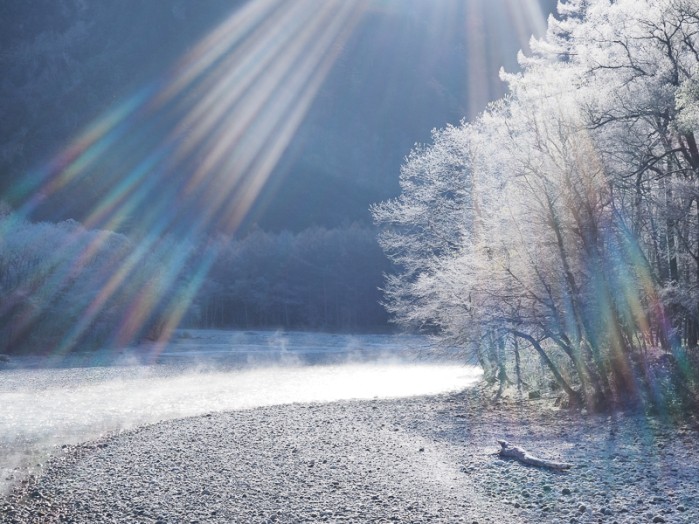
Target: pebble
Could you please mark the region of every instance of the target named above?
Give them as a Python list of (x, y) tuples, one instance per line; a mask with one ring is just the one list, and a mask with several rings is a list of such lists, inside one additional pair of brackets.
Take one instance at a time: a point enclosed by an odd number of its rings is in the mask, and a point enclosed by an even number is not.
[[(684, 523), (699, 522), (697, 503), (699, 451), (696, 438), (675, 439), (668, 430), (662, 450), (653, 444), (653, 428), (645, 417), (621, 416), (614, 419), (614, 442), (610, 444), (609, 420), (592, 414), (582, 417), (557, 410), (510, 403), (479, 409), (468, 392), (447, 396), (393, 400), (371, 400), (371, 410), (361, 401), (314, 405), (277, 406), (159, 423), (84, 445), (65, 447), (41, 472), (0, 505), (0, 522), (62, 524), (66, 522), (238, 522), (448, 522), (512, 523), (665, 522), (674, 510)], [(574, 468), (561, 474), (495, 458), (496, 438), (505, 438), (539, 456), (574, 463)], [(465, 419), (452, 416), (464, 412), (467, 399), (470, 416)], [(623, 462), (612, 460), (620, 455), (629, 459)]]

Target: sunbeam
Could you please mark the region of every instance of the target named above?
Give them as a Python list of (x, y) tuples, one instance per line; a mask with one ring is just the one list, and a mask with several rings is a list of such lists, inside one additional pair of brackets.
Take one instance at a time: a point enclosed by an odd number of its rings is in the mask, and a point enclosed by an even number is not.
[[(190, 252), (159, 241), (162, 236), (175, 232), (183, 245), (205, 230), (235, 232), (256, 199), (307, 112), (339, 52), (366, 8), (366, 2), (260, 0), (246, 3), (210, 32), (174, 67), (168, 77), (148, 85), (94, 122), (51, 162), (30, 177), (30, 183), (13, 188), (25, 200), (16, 215), (25, 218), (50, 196), (69, 193), (76, 182), (86, 177), (111, 187), (93, 206), (84, 223), (86, 227), (118, 230), (128, 223), (140, 241), (100, 287), (99, 291), (53, 351), (63, 355), (78, 345), (82, 337), (128, 281), (143, 281), (114, 337), (121, 345), (138, 336), (159, 307), (175, 319), (182, 316), (212, 261), (189, 259)], [(76, 265), (97, 255), (107, 237), (96, 236), (75, 259)], [(42, 293), (57, 295), (71, 275), (57, 275), (42, 285)], [(150, 268), (151, 276), (142, 276), (154, 252), (168, 260), (167, 268)], [(186, 273), (185, 292), (172, 292)], [(63, 246), (56, 257), (70, 257), (71, 246)], [(173, 329), (176, 322), (164, 319), (165, 331)], [(131, 217), (138, 211), (141, 219), (131, 225)], [(29, 325), (35, 318), (29, 314), (24, 321)], [(106, 176), (94, 178), (101, 170)]]
[[(112, 235), (74, 230), (71, 245), (60, 246), (53, 256), (55, 260), (74, 260), (73, 269), (55, 274), (49, 279), (37, 278), (35, 286), (50, 304), (58, 300), (66, 287), (73, 285), (78, 269), (100, 260), (94, 294), (52, 350), (62, 355), (79, 346), (91, 329), (117, 303), (125, 307), (109, 340), (120, 345), (145, 336), (164, 336), (186, 312), (213, 261), (189, 248), (211, 232), (233, 235), (246, 220), (312, 106), (320, 90), (358, 25), (373, 13), (392, 13), (399, 25), (380, 27), (375, 43), (380, 54), (391, 38), (409, 38), (412, 24), (419, 18), (427, 32), (415, 58), (419, 64), (447, 54), (444, 44), (465, 28), (468, 91), (460, 105), (474, 111), (502, 92), (495, 77), (483, 74), (488, 63), (502, 60), (500, 49), (493, 46), (493, 35), (510, 40), (513, 34), (499, 34), (491, 10), (501, 11), (499, 18), (511, 16), (521, 48), (525, 46), (524, 35), (540, 14), (531, 2), (517, 3), (503, 1), (492, 7), (483, 2), (392, 5), (381, 1), (254, 0), (244, 3), (201, 39), (165, 75), (146, 84), (86, 127), (61, 153), (13, 188), (12, 200), (20, 202), (14, 215), (20, 220), (29, 217), (48, 200), (54, 202), (74, 193), (86, 195), (85, 187), (95, 195), (82, 220), (87, 230), (127, 231), (131, 243), (105, 261)], [(26, 332), (41, 318), (41, 310), (30, 308), (22, 313), (22, 330)], [(399, 76), (398, 69), (387, 60), (387, 76)], [(434, 89), (443, 90), (442, 79), (431, 78)], [(384, 92), (375, 97), (386, 104)], [(400, 30), (400, 35), (391, 34), (390, 27)]]
[(4, 2), (0, 2), (0, 285), (0, 515), (14, 522), (310, 520), (483, 522), (598, 521), (699, 522), (699, 443), (699, 0), (227, 0)]

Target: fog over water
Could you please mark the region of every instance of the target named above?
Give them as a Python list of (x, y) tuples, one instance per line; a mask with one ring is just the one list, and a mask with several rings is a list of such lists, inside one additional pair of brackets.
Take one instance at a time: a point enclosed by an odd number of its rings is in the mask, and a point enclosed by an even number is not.
[(166, 347), (74, 358), (60, 364), (53, 362), (17, 361), (0, 373), (0, 490), (6, 490), (21, 474), (13, 468), (42, 463), (54, 447), (94, 439), (105, 434), (159, 421), (214, 412), (300, 402), (328, 402), (347, 399), (394, 398), (456, 391), (469, 386), (480, 377), (480, 369), (448, 361), (416, 359), (426, 341), (419, 337), (401, 337), (386, 335), (356, 336), (298, 333), (286, 334), (259, 332), (191, 331), (185, 333)]

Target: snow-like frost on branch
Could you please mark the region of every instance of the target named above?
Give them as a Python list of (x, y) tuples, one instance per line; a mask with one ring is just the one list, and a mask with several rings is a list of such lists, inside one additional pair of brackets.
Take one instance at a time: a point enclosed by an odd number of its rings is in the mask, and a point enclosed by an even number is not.
[(401, 169), (401, 196), (371, 208), (381, 229), (381, 245), (397, 267), (386, 283), (386, 306), (398, 323), (434, 332), (446, 340), (462, 344), (491, 374), (506, 382), (513, 365), (520, 375), (520, 351), (533, 351), (572, 400), (590, 403), (643, 389), (644, 357), (647, 347), (697, 346), (699, 325), (699, 152), (694, 134), (699, 124), (699, 2), (695, 0), (577, 0), (558, 4), (558, 18), (550, 18), (545, 37), (531, 40), (531, 55), (520, 54), (521, 73), (500, 73), (510, 92), (492, 105), (475, 121), (433, 132), (433, 144), (416, 146)]

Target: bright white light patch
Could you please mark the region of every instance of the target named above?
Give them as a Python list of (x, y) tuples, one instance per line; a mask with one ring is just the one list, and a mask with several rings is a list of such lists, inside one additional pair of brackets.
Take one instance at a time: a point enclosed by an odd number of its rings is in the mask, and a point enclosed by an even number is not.
[[(163, 376), (160, 366), (6, 371), (0, 391), (0, 426), (2, 430), (0, 437), (0, 491), (9, 487), (13, 466), (42, 461), (52, 446), (94, 439), (108, 432), (117, 431), (164, 420), (218, 411), (246, 409), (262, 406), (302, 402), (326, 402), (349, 399), (394, 398), (456, 391), (472, 385), (480, 376), (480, 369), (456, 365), (432, 364), (360, 363), (336, 365), (280, 367), (222, 372), (188, 372)], [(11, 383), (12, 389), (4, 389)]]

